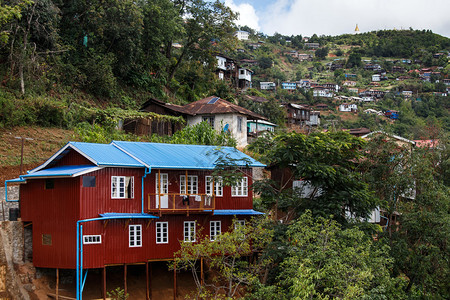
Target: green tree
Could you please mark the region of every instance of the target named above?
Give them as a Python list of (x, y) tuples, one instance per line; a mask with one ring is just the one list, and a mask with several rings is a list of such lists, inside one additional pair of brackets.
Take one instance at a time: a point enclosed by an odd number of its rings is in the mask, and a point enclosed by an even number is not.
[[(197, 289), (196, 298), (206, 299), (217, 298), (233, 299), (235, 295), (246, 287), (257, 283), (263, 269), (271, 260), (268, 256), (262, 259), (255, 258), (251, 263), (249, 259), (255, 251), (259, 251), (265, 248), (272, 238), (272, 231), (267, 228), (265, 220), (260, 220), (254, 219), (247, 222), (243, 225), (233, 222), (233, 226), (228, 231), (218, 235), (212, 242), (208, 235), (204, 235), (199, 229), (194, 243), (180, 242), (181, 248), (175, 255), (174, 261), (171, 265), (172, 268), (191, 270)], [(208, 265), (210, 269), (216, 271), (211, 273), (208, 280), (202, 281), (199, 277), (199, 266), (202, 259), (205, 266)], [(221, 294), (225, 291), (226, 298)]]
[[(379, 204), (377, 199), (370, 191), (367, 184), (361, 181), (360, 173), (356, 171), (355, 162), (359, 160), (361, 154), (358, 150), (366, 143), (361, 139), (357, 138), (345, 132), (330, 132), (328, 133), (312, 133), (308, 135), (296, 133), (286, 133), (276, 136), (272, 142), (272, 146), (264, 149), (262, 161), (269, 165), (275, 166), (281, 170), (288, 169), (291, 176), (283, 181), (302, 179), (314, 187), (314, 191), (308, 198), (303, 198), (298, 194), (291, 190), (283, 192), (284, 188), (271, 185), (271, 182), (265, 181), (258, 183), (254, 183), (255, 190), (261, 193), (263, 204), (268, 208), (279, 209), (280, 201), (285, 199), (282, 209), (295, 213), (304, 211), (308, 209), (312, 210), (313, 214), (325, 216), (333, 215), (339, 221), (345, 223), (347, 213), (357, 218), (364, 218)], [(279, 197), (287, 192), (292, 194), (287, 197)], [(251, 144), (248, 149), (253, 149)]]
[(347, 68), (360, 67), (362, 64), (361, 58), (361, 54), (354, 52), (352, 52), (349, 56), (346, 65)]
[[(184, 29), (184, 33), (182, 43), (182, 48), (180, 54), (176, 56), (174, 63), (168, 66), (168, 83), (174, 77), (182, 62), (186, 59), (196, 60), (209, 62), (215, 64), (215, 57), (211, 54), (214, 46), (214, 42), (219, 43), (224, 49), (228, 48), (233, 49), (236, 40), (233, 35), (235, 27), (233, 23), (237, 16), (233, 11), (220, 1), (208, 2), (201, 0), (192, 0), (190, 1), (182, 1), (176, 2), (181, 14), (185, 19), (183, 23)], [(173, 47), (166, 47), (166, 57), (173, 57)]]
[(376, 242), (369, 236), (356, 228), (343, 228), (334, 220), (320, 217), (315, 219), (310, 212), (306, 212), (295, 222), (288, 226), (285, 243), (282, 247), (286, 252), (278, 269), (278, 274), (269, 284), (256, 286), (250, 299), (390, 299), (402, 299), (404, 295), (402, 288), (405, 282), (398, 278), (391, 278), (389, 271), (393, 262), (388, 253), (389, 248), (382, 243)]
[(319, 59), (320, 60), (322, 60), (326, 58), (329, 52), (329, 51), (328, 47), (324, 47), (317, 49), (315, 52), (315, 57)]
[(443, 139), (441, 146), (433, 150), (427, 149), (416, 149), (413, 154), (411, 169), (415, 185), (415, 197), (411, 199), (403, 199), (399, 203), (397, 209), (401, 215), (400, 220), (401, 225), (388, 239), (392, 246), (391, 254), (395, 259), (395, 271), (399, 274), (405, 274), (409, 281), (407, 291), (412, 297), (421, 298), (445, 299), (449, 298), (448, 280), (450, 276), (449, 254), (448, 241), (450, 237), (450, 188), (445, 184), (439, 171), (440, 167), (448, 157), (445, 139)]

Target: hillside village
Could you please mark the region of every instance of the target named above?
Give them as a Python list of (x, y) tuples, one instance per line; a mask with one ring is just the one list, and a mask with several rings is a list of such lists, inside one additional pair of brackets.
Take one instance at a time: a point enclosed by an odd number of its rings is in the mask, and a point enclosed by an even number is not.
[(11, 299), (367, 299), (448, 299), (448, 253), (450, 198), (450, 137), (450, 39), (427, 30), (383, 30), (361, 33), (357, 24), (353, 33), (336, 36), (268, 35), (246, 26), (235, 26), (236, 15), (221, 2), (195, 1), (122, 1), (64, 3), (41, 0), (19, 6), (2, 5), (6, 17), (0, 24), (7, 29), (1, 39), (0, 138), (0, 166), (2, 210), (0, 237), (0, 298)]

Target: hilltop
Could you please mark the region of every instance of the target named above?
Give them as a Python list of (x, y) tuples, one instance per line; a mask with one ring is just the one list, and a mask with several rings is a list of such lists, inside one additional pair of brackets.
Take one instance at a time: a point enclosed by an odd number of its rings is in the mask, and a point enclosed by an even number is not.
[[(314, 110), (317, 104), (326, 105), (328, 109), (322, 112), (322, 125), (318, 129), (330, 127), (347, 128), (366, 127), (372, 130), (382, 129), (411, 138), (430, 138), (450, 129), (448, 89), (450, 39), (425, 30), (385, 30), (354, 35), (326, 36), (285, 36), (278, 34), (269, 36), (244, 27), (249, 34), (248, 40), (239, 40), (234, 36), (236, 15), (222, 4), (199, 1), (192, 6), (184, 7), (170, 1), (162, 0), (155, 3), (127, 1), (117, 9), (113, 2), (103, 5), (96, 2), (65, 5), (50, 1), (15, 7), (6, 7), (9, 14), (1, 26), (15, 29), (4, 33), (0, 51), (2, 83), (0, 94), (0, 127), (7, 132), (29, 129), (16, 129), (24, 126), (36, 128), (43, 136), (49, 127), (71, 132), (58, 141), (60, 146), (70, 139), (87, 141), (106, 142), (112, 139), (138, 139), (115, 130), (118, 120), (134, 118), (170, 119), (170, 117), (138, 112), (141, 105), (151, 98), (174, 104), (183, 105), (212, 95), (216, 95), (260, 114), (285, 129), (285, 112), (279, 105), (284, 102), (302, 104)], [(337, 85), (341, 88), (333, 96), (358, 97), (361, 91), (377, 90), (385, 96), (381, 99), (359, 104), (358, 113), (352, 114), (340, 112), (335, 108), (347, 99), (314, 95), (315, 86)], [(223, 54), (240, 66), (252, 70), (252, 88), (237, 88), (235, 83), (229, 80), (220, 80), (217, 74), (217, 54)], [(399, 110), (399, 119), (394, 121), (382, 116), (362, 114), (367, 107), (377, 111)], [(3, 165), (18, 165), (16, 150), (2, 148)], [(276, 91), (260, 90), (260, 82), (273, 82), (277, 86)], [(294, 92), (282, 88), (283, 81), (301, 85)], [(249, 100), (246, 96), (256, 96), (268, 100), (263, 103)], [(2, 143), (16, 147), (16, 143), (3, 136)], [(41, 155), (31, 154), (35, 162), (42, 161)], [(374, 82), (371, 75), (380, 75), (380, 81)], [(354, 81), (354, 86), (345, 85), (346, 81)]]

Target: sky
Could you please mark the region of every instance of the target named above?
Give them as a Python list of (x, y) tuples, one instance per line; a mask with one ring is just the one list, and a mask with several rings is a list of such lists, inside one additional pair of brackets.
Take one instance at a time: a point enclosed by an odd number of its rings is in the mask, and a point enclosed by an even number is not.
[(357, 24), (361, 32), (389, 29), (429, 29), (438, 34), (450, 37), (450, 0), (223, 0), (234, 11), (240, 13), (240, 18), (236, 23), (241, 26), (246, 25), (267, 35), (272, 35), (276, 32), (285, 35), (295, 35), (310, 36), (315, 33), (319, 35), (337, 35), (354, 32)]

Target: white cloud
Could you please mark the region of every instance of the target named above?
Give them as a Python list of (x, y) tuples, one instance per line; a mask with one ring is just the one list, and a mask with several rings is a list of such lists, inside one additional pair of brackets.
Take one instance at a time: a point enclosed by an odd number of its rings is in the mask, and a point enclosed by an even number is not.
[(298, 34), (309, 36), (315, 33), (319, 35), (336, 35), (346, 33), (352, 33), (357, 23), (361, 32), (386, 29), (407, 29), (411, 27), (415, 29), (430, 29), (434, 32), (446, 36), (450, 36), (449, 18), (450, 0), (430, 0), (426, 1), (420, 0), (317, 0), (276, 0), (269, 5), (261, 9), (260, 20), (262, 32), (271, 35), (276, 32), (287, 35)]
[(253, 6), (249, 3), (235, 4), (233, 0), (225, 0), (225, 4), (233, 10), (234, 12), (238, 12), (239, 14), (238, 20), (236, 22), (237, 25), (242, 26), (246, 25), (247, 26), (258, 31), (260, 30), (259, 21), (259, 19)]

